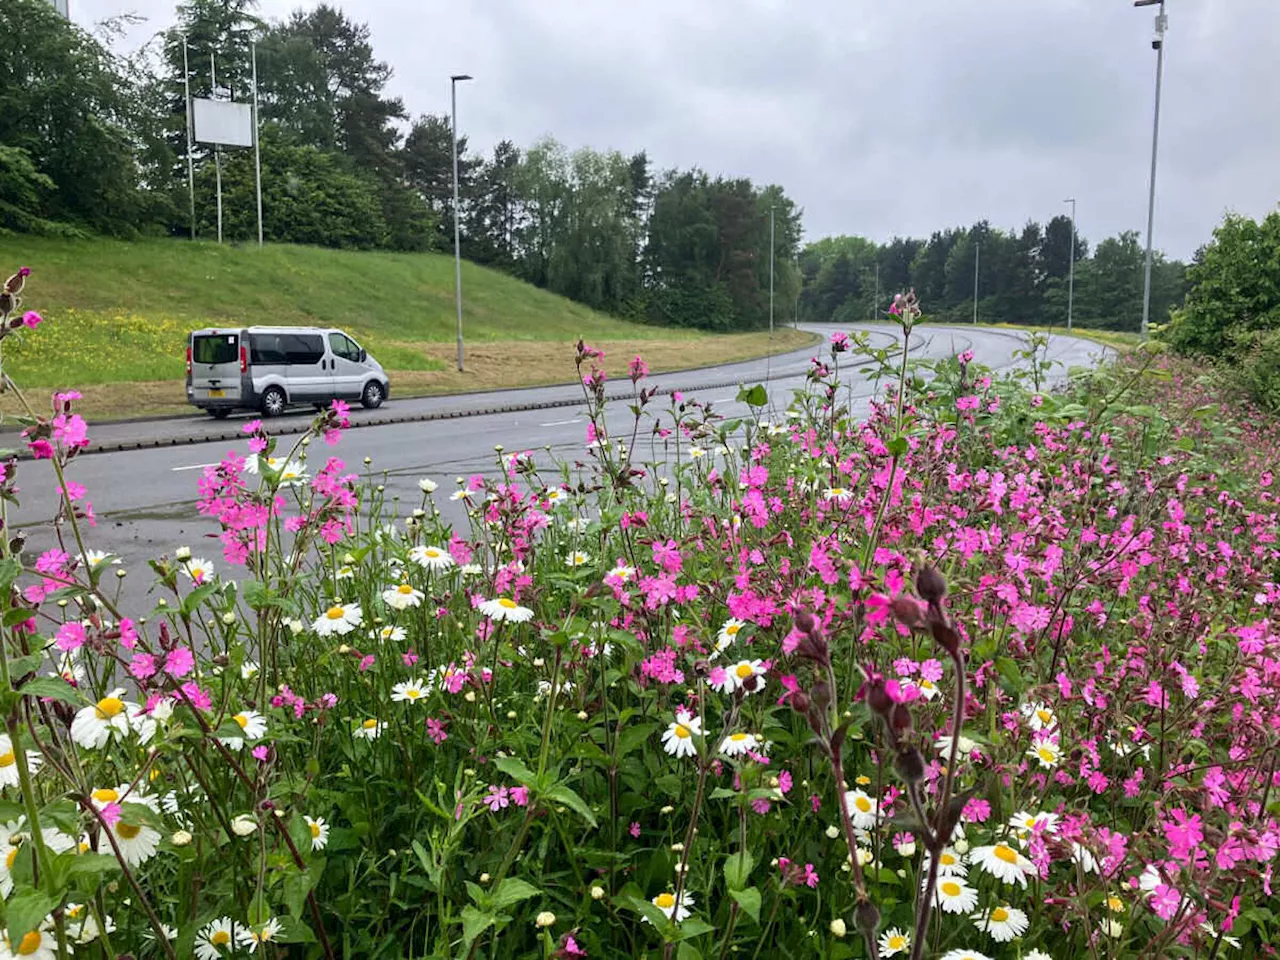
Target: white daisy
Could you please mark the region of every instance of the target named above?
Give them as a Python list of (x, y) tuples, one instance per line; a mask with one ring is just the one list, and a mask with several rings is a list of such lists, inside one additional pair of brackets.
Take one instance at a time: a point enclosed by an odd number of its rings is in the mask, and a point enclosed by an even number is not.
[(967, 949), (954, 949), (949, 951), (940, 958), (940, 960), (991, 960), (991, 958), (980, 952)]
[(847, 504), (853, 494), (846, 488), (838, 486), (834, 486), (826, 490), (823, 495), (826, 500), (833, 501), (841, 505)]
[(724, 679), (718, 684), (712, 685), (722, 693), (731, 693), (741, 689), (748, 694), (762, 690), (765, 684), (757, 679), (765, 675), (766, 670), (761, 660), (744, 660), (724, 669)]
[(590, 555), (582, 551), (574, 551), (565, 556), (565, 562), (568, 567), (577, 567), (585, 565), (590, 562)]
[(425, 569), (433, 571), (445, 571), (455, 566), (455, 560), (445, 549), (435, 546), (414, 546), (409, 553), (410, 560)]
[(1029, 927), (1029, 918), (1025, 912), (1008, 904), (1004, 904), (987, 911), (978, 912), (971, 917), (979, 929), (989, 934), (995, 941), (1003, 943), (1023, 935)]
[(884, 932), (879, 939), (879, 947), (881, 956), (887, 958), (906, 952), (910, 946), (910, 935), (903, 930), (895, 927)]
[[(152, 858), (156, 854), (162, 835), (148, 824), (128, 822), (126, 814), (108, 826), (122, 859), (128, 866), (137, 866)], [(141, 795), (136, 792), (126, 794), (127, 786), (117, 791), (109, 791), (123, 798), (120, 802), (127, 804), (140, 804), (156, 810), (156, 802), (153, 797)], [(114, 853), (111, 843), (105, 836), (99, 836), (97, 853), (110, 855)], [(95, 797), (100, 792), (95, 790)]]
[(632, 580), (636, 577), (637, 571), (635, 567), (619, 561), (617, 565), (611, 569), (609, 575), (614, 577), (624, 583)]
[(855, 829), (869, 830), (875, 827), (880, 817), (877, 801), (871, 797), (861, 788), (846, 792), (845, 797), (850, 813), (850, 820)]
[(255, 953), (259, 945), (263, 943), (274, 942), (281, 926), (277, 919), (272, 918), (260, 927), (240, 927), (237, 931), (236, 936), (239, 944), (247, 949), (250, 954)]
[(130, 731), (130, 715), (138, 711), (137, 704), (121, 699), (125, 689), (117, 688), (93, 705), (84, 707), (77, 712), (72, 722), (71, 737), (76, 744), (87, 749), (101, 749), (113, 736), (122, 737)]
[(260, 666), (257, 661), (249, 660), (245, 660), (241, 667), (241, 677), (245, 680), (249, 680), (255, 677), (260, 670)]
[(567, 530), (573, 533), (581, 533), (586, 531), (590, 524), (589, 518), (583, 517), (574, 517), (566, 520), (564, 525)]
[(1075, 862), (1079, 864), (1082, 870), (1087, 873), (1094, 873), (1098, 871), (1099, 865), (1097, 859), (1091, 851), (1076, 841), (1072, 841), (1071, 845), (1072, 851), (1072, 857)]
[(182, 570), (195, 584), (200, 585), (212, 580), (214, 572), (214, 565), (208, 560), (197, 558), (190, 558), (183, 563)]
[(393, 642), (397, 643), (402, 642), (406, 639), (407, 634), (403, 627), (388, 625), (370, 633), (372, 639), (379, 639), (385, 642)]
[(500, 597), (483, 602), (479, 606), (480, 612), (490, 619), (496, 622), (507, 622), (522, 623), (531, 619), (533, 615), (533, 610), (519, 605), (513, 600), (506, 597)]
[(455, 502), (470, 499), (471, 493), (464, 489), (459, 489), (450, 495), (450, 500)]
[[(16, 787), (20, 784), (15, 749), (9, 736), (5, 734), (0, 734), (0, 787)], [(29, 750), (25, 752), (28, 771), (32, 774), (38, 772), (43, 762), (43, 757), (39, 752)]]
[(964, 879), (955, 877), (942, 877), (938, 880), (935, 892), (935, 902), (944, 912), (957, 914), (971, 912), (977, 904), (977, 891), (968, 885)]
[[(938, 871), (940, 876), (950, 876), (962, 878), (967, 877), (966, 855), (958, 852), (952, 847), (945, 847), (939, 857), (939, 866)], [(921, 869), (922, 873), (927, 874), (931, 861), (932, 854), (926, 852)]]
[[(0, 861), (0, 897), (7, 899), (12, 892), (14, 884), (11, 874), (24, 841), (20, 838), (15, 842), (14, 835), (23, 835), (26, 831), (25, 817), (19, 817), (16, 821), (12, 821), (0, 826), (0, 850), (7, 851)], [(76, 845), (72, 838), (53, 827), (44, 827), (41, 831), (46, 846), (57, 854), (69, 850)]]
[(0, 957), (5, 959), (23, 957), (32, 960), (56, 960), (58, 953), (56, 936), (53, 931), (51, 919), (47, 918), (40, 927), (25, 934), (18, 944), (11, 944), (6, 929), (3, 934), (3, 950), (0, 950)]
[[(1210, 938), (1218, 938), (1220, 934), (1218, 930), (1210, 922), (1204, 921), (1199, 924), (1201, 930), (1207, 934)], [(1240, 939), (1226, 934), (1222, 932), (1221, 937), (1222, 942), (1235, 949), (1239, 949), (1241, 945)]]
[(384, 724), (380, 721), (373, 718), (367, 718), (359, 724), (352, 734), (357, 738), (371, 740), (376, 739), (383, 732)]
[(426, 494), (430, 494), (436, 491), (438, 484), (434, 481), (428, 478), (420, 478), (418, 481), (418, 486), (421, 491)]
[(1023, 955), (1023, 960), (1053, 960), (1052, 956), (1046, 952), (1038, 949), (1034, 949)]
[(701, 718), (682, 710), (677, 712), (675, 721), (672, 722), (662, 736), (661, 740), (667, 753), (677, 757), (695, 756), (696, 750), (693, 737), (701, 735)]
[(700, 459), (706, 456), (706, 450), (700, 446), (694, 445), (688, 449), (688, 455), (691, 460), (695, 460)]
[(1037, 732), (1057, 727), (1057, 719), (1052, 710), (1042, 702), (1031, 702), (1022, 705), (1020, 712), (1027, 721), (1032, 730)]
[(402, 682), (393, 686), (391, 699), (395, 702), (407, 702), (414, 703), (424, 698), (430, 688), (426, 682), (420, 679), (419, 680)]
[(722, 625), (718, 634), (716, 647), (717, 651), (723, 651), (735, 642), (741, 630), (747, 623), (741, 619), (731, 618)]
[(1057, 814), (1041, 811), (1035, 814), (1025, 811), (1020, 811), (1012, 816), (1009, 821), (1009, 825), (1016, 831), (1020, 840), (1026, 840), (1029, 835), (1038, 829), (1043, 835), (1051, 835), (1056, 832), (1056, 825), (1059, 819)]
[(936, 683), (925, 678), (921, 678), (913, 681), (914, 686), (919, 690), (922, 696), (926, 701), (930, 701), (939, 695), (940, 691)]
[(419, 606), (424, 598), (424, 594), (416, 589), (410, 584), (406, 582), (394, 587), (388, 588), (382, 592), (382, 597), (385, 603), (394, 610), (401, 611), (413, 607)]
[(1026, 751), (1026, 756), (1036, 760), (1042, 769), (1051, 769), (1059, 764), (1062, 755), (1060, 747), (1055, 736), (1043, 734), (1033, 739), (1031, 747)]
[(120, 559), (107, 552), (92, 550), (86, 550), (83, 556), (85, 565), (91, 570), (96, 570), (106, 565), (117, 565), (121, 563)]
[(464, 577), (474, 577), (483, 574), (483, 569), (481, 565), (473, 563), (469, 563), (461, 566), (460, 571)]
[(335, 571), (334, 580), (347, 580), (353, 578), (355, 570), (353, 565), (349, 564), (344, 564)]
[(670, 892), (663, 892), (650, 901), (663, 912), (669, 918), (679, 924), (691, 914), (690, 908), (695, 904), (691, 895), (686, 891), (682, 891), (678, 903), (674, 894)]
[(256, 711), (246, 710), (232, 716), (232, 720), (244, 731), (244, 738), (236, 737), (222, 738), (221, 742), (231, 750), (237, 751), (243, 748), (245, 740), (254, 741), (261, 739), (266, 733), (267, 725), (265, 717)]
[(543, 496), (548, 506), (553, 507), (567, 500), (568, 495), (564, 490), (557, 488), (550, 488), (545, 490)]
[[(96, 917), (84, 904), (68, 903), (65, 908), (64, 912), (67, 922), (67, 933), (78, 944), (88, 944), (98, 938), (101, 932)], [(117, 926), (109, 915), (105, 919), (106, 931), (108, 935), (115, 932)]]
[[(957, 758), (963, 758), (973, 753), (978, 747), (977, 743), (961, 734), (958, 740), (957, 747)], [(935, 742), (935, 748), (940, 755), (949, 756), (952, 739), (950, 735), (940, 735)]]
[(1027, 875), (1036, 872), (1034, 864), (1011, 846), (1005, 843), (998, 843), (994, 845), (978, 846), (970, 852), (970, 861), (979, 866), (987, 873), (1006, 883), (1016, 883), (1025, 889), (1027, 882)]
[(218, 960), (229, 955), (234, 951), (238, 928), (231, 918), (225, 916), (210, 922), (200, 929), (195, 940), (195, 948), (198, 960)]
[(304, 465), (298, 461), (291, 460), (286, 462), (280, 470), (279, 479), (280, 486), (299, 486), (305, 483), (308, 479)]
[(720, 752), (728, 756), (739, 756), (755, 750), (758, 745), (758, 740), (753, 734), (742, 732), (735, 732), (724, 739), (720, 746)]
[(359, 603), (343, 604), (336, 602), (314, 620), (312, 628), (319, 637), (343, 636), (357, 628), (361, 624), (362, 614)]
[(329, 838), (329, 826), (323, 817), (314, 819), (309, 816), (304, 817), (309, 829), (311, 837), (312, 851), (324, 850)]

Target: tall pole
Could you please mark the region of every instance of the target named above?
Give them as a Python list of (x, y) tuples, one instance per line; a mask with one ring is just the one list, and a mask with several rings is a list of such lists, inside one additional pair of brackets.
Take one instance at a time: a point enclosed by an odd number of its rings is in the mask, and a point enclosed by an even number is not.
[(878, 260), (875, 266), (875, 290), (872, 314), (872, 320), (878, 320), (878, 308), (880, 293), (880, 269)]
[(1068, 332), (1073, 328), (1073, 297), (1074, 275), (1074, 264), (1076, 240), (1076, 198), (1070, 198), (1064, 203), (1070, 203), (1072, 208), (1071, 219), (1071, 242), (1069, 260), (1069, 291), (1067, 325)]
[(770, 208), (770, 337), (774, 332), (774, 286), (775, 232), (775, 209), (772, 205)]
[(253, 95), (254, 152), (255, 168), (258, 241), (259, 248), (263, 247), (263, 220), (261, 174), (259, 134), (259, 114), (258, 85), (256, 65), (256, 43), (251, 43)]
[(462, 298), (460, 242), (459, 172), (458, 153), (456, 95), (457, 82), (471, 79), (470, 75), (452, 75), (451, 79), (452, 155), (453, 187), (453, 208), (455, 251), (455, 292), (456, 308), (457, 368), (460, 373), (464, 370), (464, 348), (462, 318)]
[(182, 39), (183, 51), (184, 86), (186, 128), (186, 142), (187, 146), (186, 159), (188, 178), (190, 214), (190, 236), (192, 240), (196, 240), (196, 224), (194, 186), (191, 94), (190, 93), (190, 77), (188, 59), (188, 37), (184, 34)]
[[(1164, 35), (1167, 28), (1167, 17), (1164, 11), (1164, 0), (1160, 0), (1160, 10), (1155, 21), (1155, 34), (1153, 45), (1157, 52), (1156, 81), (1149, 191), (1146, 249), (1145, 254), (1143, 308), (1141, 330), (1143, 337), (1147, 335), (1149, 327), (1151, 289), (1154, 211), (1163, 63), (1164, 49)], [(1138, 3), (1144, 6), (1151, 3)]]
[[(217, 213), (217, 242), (221, 245), (223, 237), (222, 194), (220, 156), (220, 146), (215, 144), (216, 203)], [(211, 90), (210, 95), (211, 99), (216, 98), (216, 66), (214, 54), (211, 50), (210, 58), (211, 64)]]
[(973, 323), (976, 324), (978, 320), (978, 294), (979, 272), (980, 246), (980, 241), (975, 241), (974, 291), (973, 300)]

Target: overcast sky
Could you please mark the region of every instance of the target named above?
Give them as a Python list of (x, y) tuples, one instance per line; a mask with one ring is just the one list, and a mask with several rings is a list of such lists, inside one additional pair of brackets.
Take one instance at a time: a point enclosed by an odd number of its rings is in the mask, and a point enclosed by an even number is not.
[[(526, 0), (336, 0), (349, 16), (370, 23), (376, 53), (395, 68), (391, 87), (413, 114), (448, 111), (449, 74), (471, 73), (477, 79), (459, 89), (460, 128), (482, 149), (507, 136), (522, 146), (547, 133), (569, 146), (646, 150), (657, 168), (688, 166), (780, 184), (804, 209), (806, 238), (851, 232), (882, 240), (985, 219), (1009, 229), (1064, 212), (1063, 198), (1077, 197), (1080, 232), (1093, 241), (1125, 229), (1145, 230), (1155, 66), (1152, 8), (1134, 9), (1130, 0)], [(1155, 230), (1155, 245), (1184, 258), (1206, 239), (1226, 209), (1261, 217), (1280, 201), (1280, 85), (1274, 67), (1280, 32), (1280, 0), (1169, 0), (1170, 28), (1167, 43)], [(173, 20), (173, 0), (70, 0), (73, 18), (87, 26), (106, 16), (132, 11), (148, 19), (135, 38), (163, 29)], [(275, 19), (312, 2), (261, 0), (261, 14)]]

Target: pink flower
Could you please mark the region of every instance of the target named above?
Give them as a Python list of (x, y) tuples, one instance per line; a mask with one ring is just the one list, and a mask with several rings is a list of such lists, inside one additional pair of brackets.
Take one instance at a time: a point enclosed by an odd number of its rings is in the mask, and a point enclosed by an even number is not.
[(350, 407), (348, 403), (339, 399), (334, 399), (331, 404), (330, 408), (339, 426), (344, 429), (350, 426), (349, 419)]
[(630, 835), (634, 838), (638, 838), (641, 833), (641, 828), (639, 822), (633, 822), (630, 824), (629, 831)]
[(155, 657), (151, 654), (139, 652), (134, 655), (128, 668), (131, 675), (140, 680), (144, 680), (154, 675), (157, 671)]
[(206, 711), (211, 710), (213, 701), (210, 694), (202, 690), (195, 682), (188, 682), (182, 685), (181, 690), (194, 708)]
[(1160, 883), (1155, 888), (1150, 899), (1150, 903), (1153, 910), (1158, 916), (1165, 920), (1172, 918), (1177, 911), (1181, 900), (1181, 896), (1178, 890), (1164, 883)]
[(482, 802), (487, 805), (493, 813), (510, 805), (509, 790), (504, 786), (491, 785), (489, 794), (484, 797)]
[(43, 317), (35, 311), (26, 311), (23, 316), (23, 324), (27, 327), (33, 329), (37, 327), (43, 321)]
[(269, 756), (269, 747), (266, 745), (258, 745), (253, 748), (251, 752), (253, 757), (260, 762), (265, 762)]
[(803, 881), (809, 888), (816, 888), (819, 883), (819, 877), (812, 863), (805, 863)]
[(34, 459), (52, 459), (54, 452), (52, 445), (47, 439), (37, 439), (29, 443), (29, 449), (31, 454)]
[(976, 823), (984, 822), (990, 817), (991, 811), (990, 803), (984, 799), (972, 798), (965, 805), (962, 812), (962, 818), (965, 822)]
[(62, 574), (66, 564), (70, 561), (70, 556), (62, 550), (52, 549), (46, 551), (40, 555), (36, 562), (35, 568), (39, 573), (47, 575), (55, 575)]
[(73, 621), (61, 625), (55, 635), (55, 641), (57, 648), (65, 652), (70, 652), (83, 646), (86, 640), (85, 628), (81, 622)]
[(410, 650), (402, 655), (402, 661), (406, 667), (412, 668), (420, 659), (418, 655), (414, 651)]
[(374, 665), (376, 659), (374, 655), (370, 654), (362, 657), (359, 664), (359, 672), (365, 672)]
[(518, 806), (523, 807), (527, 807), (529, 802), (529, 789), (523, 786), (511, 788), (510, 794), (512, 802)]
[(789, 772), (784, 770), (778, 774), (779, 785), (778, 790), (784, 795), (788, 793), (792, 788), (793, 784), (792, 776)]
[(122, 819), (122, 809), (119, 803), (114, 802), (110, 802), (101, 809), (100, 814), (103, 821), (110, 826), (117, 824)]
[(194, 657), (190, 649), (186, 647), (178, 647), (171, 651), (166, 658), (165, 671), (175, 678), (181, 678), (190, 673), (194, 666)]
[(428, 734), (434, 743), (438, 745), (444, 742), (448, 737), (445, 724), (443, 721), (433, 718), (427, 718), (426, 723)]
[(571, 957), (587, 957), (587, 952), (580, 947), (572, 935), (566, 935), (562, 951), (564, 956)]
[(629, 368), (630, 379), (634, 382), (649, 375), (649, 367), (637, 354), (630, 363)]
[(660, 566), (665, 572), (674, 575), (680, 573), (682, 568), (682, 557), (674, 540), (669, 539), (664, 543), (656, 540), (652, 545), (652, 553), (654, 562)]

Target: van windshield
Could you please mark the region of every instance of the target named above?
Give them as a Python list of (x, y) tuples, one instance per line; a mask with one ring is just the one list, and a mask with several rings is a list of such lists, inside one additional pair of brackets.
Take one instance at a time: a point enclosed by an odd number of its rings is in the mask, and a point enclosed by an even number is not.
[(238, 334), (220, 334), (218, 335), (198, 335), (193, 338), (193, 347), (192, 356), (194, 363), (207, 364), (222, 364), (238, 362)]

